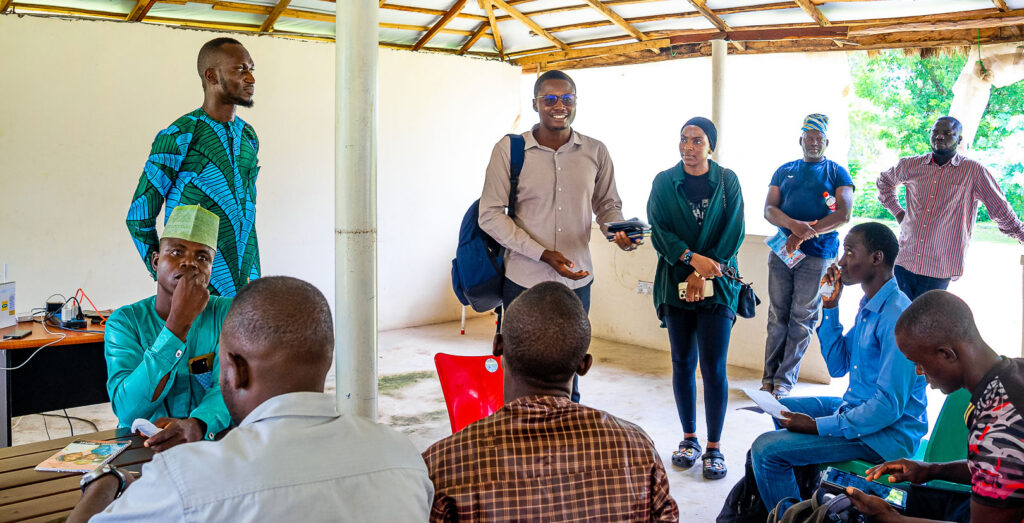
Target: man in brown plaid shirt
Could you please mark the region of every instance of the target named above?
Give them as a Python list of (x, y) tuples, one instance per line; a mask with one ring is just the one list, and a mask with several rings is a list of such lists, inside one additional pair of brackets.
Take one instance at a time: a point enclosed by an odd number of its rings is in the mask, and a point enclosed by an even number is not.
[(678, 508), (671, 497), (665, 470), (651, 439), (639, 427), (604, 412), (569, 401), (573, 374), (585, 375), (594, 360), (587, 352), (590, 342), (590, 323), (579, 299), (562, 283), (545, 282), (528, 289), (511, 304), (503, 317), (502, 333), (495, 336), (493, 354), (502, 358), (506, 404), (494, 414), (429, 447), (423, 454), (436, 490), (430, 521), (679, 521)]

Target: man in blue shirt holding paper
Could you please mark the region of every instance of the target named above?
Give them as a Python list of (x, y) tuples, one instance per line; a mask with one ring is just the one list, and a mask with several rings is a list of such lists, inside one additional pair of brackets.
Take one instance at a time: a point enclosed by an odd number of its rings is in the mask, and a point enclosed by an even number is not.
[[(759, 493), (769, 511), (782, 501), (785, 507), (800, 497), (794, 470), (796, 466), (858, 459), (879, 463), (913, 455), (927, 430), (925, 379), (916, 374), (915, 367), (900, 351), (895, 342), (895, 323), (910, 301), (899, 289), (893, 276), (893, 268), (899, 244), (893, 232), (880, 223), (870, 222), (854, 226), (844, 240), (844, 251), (838, 265), (827, 268), (826, 280), (835, 287), (831, 295), (823, 297), (823, 317), (818, 334), (830, 375), (835, 378), (849, 374), (849, 386), (843, 397), (786, 398), (780, 401), (786, 409), (777, 423), (782, 429), (763, 434), (754, 441), (751, 450), (752, 465)], [(843, 285), (860, 284), (864, 292), (855, 324), (845, 336), (837, 308)]]
[[(818, 288), (826, 269), (837, 256), (839, 241), (836, 229), (850, 221), (853, 198), (853, 182), (846, 168), (826, 158), (828, 116), (816, 113), (805, 117), (800, 142), (804, 158), (783, 164), (773, 175), (765, 205), (765, 218), (779, 228), (779, 243), (784, 237), (784, 246), (769, 255), (769, 311), (764, 369), (761, 389), (772, 393), (778, 398), (787, 396), (798, 379), (800, 362), (809, 344), (812, 328), (817, 319), (819, 303)], [(805, 255), (794, 262), (781, 257), (798, 251)]]

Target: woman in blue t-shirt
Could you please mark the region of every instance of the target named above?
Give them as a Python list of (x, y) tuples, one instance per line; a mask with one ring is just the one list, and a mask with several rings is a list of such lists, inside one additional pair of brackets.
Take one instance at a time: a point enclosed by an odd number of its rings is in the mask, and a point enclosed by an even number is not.
[[(702, 457), (704, 478), (719, 479), (726, 476), (725, 460), (719, 446), (728, 398), (726, 356), (738, 302), (739, 284), (721, 275), (723, 270), (737, 270), (736, 256), (744, 236), (743, 200), (737, 175), (707, 158), (716, 145), (717, 131), (712, 121), (698, 117), (688, 121), (682, 128), (679, 147), (682, 162), (656, 176), (648, 203), (648, 215), (652, 228), (652, 244), (659, 254), (654, 289), (654, 301), (659, 317), (668, 331), (673, 365), (673, 386), (678, 413), (684, 432), (684, 439), (672, 457), (672, 464), (689, 469)], [(695, 372), (699, 361), (701, 367), (707, 426), (707, 451), (703, 453), (696, 435), (696, 395)]]
[(812, 113), (805, 118), (799, 143), (803, 151), (803, 158), (781, 165), (773, 175), (765, 205), (765, 216), (786, 238), (786, 250), (790, 252), (801, 251), (805, 256), (790, 267), (776, 252), (769, 253), (769, 313), (762, 388), (779, 398), (787, 396), (798, 379), (800, 362), (809, 344), (813, 327), (817, 319), (820, 300), (818, 292), (823, 274), (838, 254), (839, 238), (835, 230), (849, 221), (853, 198), (853, 183), (847, 169), (826, 158), (828, 116)]

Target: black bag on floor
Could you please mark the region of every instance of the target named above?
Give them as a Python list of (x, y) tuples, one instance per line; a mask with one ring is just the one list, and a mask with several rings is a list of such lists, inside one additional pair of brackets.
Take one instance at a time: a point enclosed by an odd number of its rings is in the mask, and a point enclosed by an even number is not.
[[(769, 513), (758, 491), (753, 471), (750, 451), (746, 453), (745, 474), (733, 488), (728, 495), (721, 511), (717, 518), (715, 523), (766, 523)], [(820, 476), (816, 465), (800, 466), (795, 469), (797, 481), (802, 497), (809, 497), (814, 491), (818, 484)]]

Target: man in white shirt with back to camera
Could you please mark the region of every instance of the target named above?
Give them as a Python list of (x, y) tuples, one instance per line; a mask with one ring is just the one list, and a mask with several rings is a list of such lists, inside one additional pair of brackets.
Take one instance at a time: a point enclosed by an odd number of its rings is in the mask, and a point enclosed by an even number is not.
[(68, 522), (159, 521), (383, 521), (418, 522), (427, 521), (434, 492), (423, 459), (407, 438), (393, 430), (358, 416), (338, 415), (334, 395), (323, 394), (325, 379), (332, 362), (334, 334), (331, 310), (324, 296), (311, 284), (290, 277), (266, 277), (249, 283), (238, 293), (224, 321), (220, 338), (220, 382), (224, 401), (237, 427), (220, 441), (203, 441), (180, 445), (155, 455), (136, 482), (117, 468), (101, 468), (83, 478), (83, 495)]

